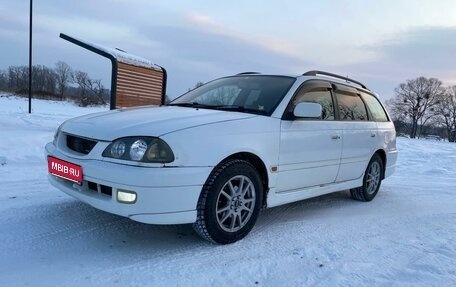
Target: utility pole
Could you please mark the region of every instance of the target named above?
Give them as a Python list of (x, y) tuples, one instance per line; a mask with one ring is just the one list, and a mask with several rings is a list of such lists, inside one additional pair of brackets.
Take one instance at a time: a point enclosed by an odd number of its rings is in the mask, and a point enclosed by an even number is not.
[(28, 112), (31, 113), (31, 109), (32, 89), (32, 16), (33, 4), (33, 0), (30, 0), (30, 11), (29, 30), (29, 101)]

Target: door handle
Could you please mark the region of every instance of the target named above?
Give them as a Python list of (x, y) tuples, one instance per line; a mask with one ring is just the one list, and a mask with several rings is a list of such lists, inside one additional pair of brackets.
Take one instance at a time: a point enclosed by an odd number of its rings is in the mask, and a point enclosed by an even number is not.
[(376, 137), (376, 135), (377, 134), (373, 133), (371, 135), (372, 139), (374, 137)]
[(331, 138), (334, 139), (340, 139), (341, 138), (340, 135), (332, 135)]

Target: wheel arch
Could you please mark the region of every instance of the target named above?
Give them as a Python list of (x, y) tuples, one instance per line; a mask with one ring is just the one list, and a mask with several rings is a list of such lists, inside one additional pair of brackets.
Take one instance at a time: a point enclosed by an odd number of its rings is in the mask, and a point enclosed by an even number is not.
[(237, 152), (223, 159), (217, 166), (224, 163), (228, 161), (237, 159), (246, 161), (253, 165), (258, 172), (260, 177), (263, 188), (263, 199), (262, 206), (266, 208), (267, 201), (267, 197), (269, 189), (269, 177), (267, 169), (265, 164), (263, 160), (258, 156), (250, 152)]
[(387, 162), (386, 153), (383, 149), (379, 149), (375, 151), (374, 155), (377, 154), (379, 155), (382, 160), (383, 166), (382, 174), (381, 179), (383, 180), (385, 177), (385, 171)]

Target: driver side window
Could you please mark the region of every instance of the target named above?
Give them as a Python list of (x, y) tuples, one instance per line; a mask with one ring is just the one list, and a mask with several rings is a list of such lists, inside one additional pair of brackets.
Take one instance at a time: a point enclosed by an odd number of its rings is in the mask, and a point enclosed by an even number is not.
[(323, 88), (315, 88), (309, 91), (300, 91), (298, 95), (294, 99), (292, 103), (293, 108), (299, 103), (304, 102), (317, 103), (322, 106), (322, 115), (321, 120), (334, 120), (335, 116), (334, 115), (334, 107), (332, 98), (331, 93), (327, 88), (321, 87)]

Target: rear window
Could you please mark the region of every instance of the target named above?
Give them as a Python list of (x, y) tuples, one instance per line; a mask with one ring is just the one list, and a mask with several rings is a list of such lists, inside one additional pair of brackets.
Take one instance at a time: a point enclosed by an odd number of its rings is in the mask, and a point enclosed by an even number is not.
[(364, 104), (362, 100), (358, 95), (342, 91), (338, 91), (336, 94), (338, 105), (339, 115), (341, 120), (364, 121), (368, 120), (367, 112)]
[(362, 97), (366, 103), (367, 106), (374, 121), (384, 122), (388, 121), (388, 118), (386, 113), (382, 106), (377, 98), (372, 95), (366, 93), (362, 93)]

